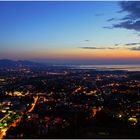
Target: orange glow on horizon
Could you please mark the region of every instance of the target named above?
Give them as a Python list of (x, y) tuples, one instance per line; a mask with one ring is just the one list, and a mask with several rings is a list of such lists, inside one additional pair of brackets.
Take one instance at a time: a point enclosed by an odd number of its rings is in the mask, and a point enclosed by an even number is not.
[[(24, 58), (31, 59), (29, 58), (36, 59), (43, 59), (47, 58), (52, 59), (86, 59), (118, 59), (122, 58), (127, 59), (131, 58), (136, 59), (140, 59), (140, 51), (137, 51), (125, 49), (91, 49), (86, 49), (76, 48), (68, 49), (59, 48), (61, 49), (56, 49), (48, 50), (46, 49), (34, 50), (26, 52), (9, 52), (9, 55), (8, 55), (10, 58), (14, 57), (12, 58), (26, 59)], [(4, 54), (3, 55), (4, 57)]]
[(74, 49), (60, 49), (52, 51), (47, 52), (43, 51), (39, 53), (40, 52), (37, 52), (35, 53), (38, 58), (50, 58), (54, 59), (52, 58), (68, 59), (91, 59), (98, 58), (102, 59), (107, 58), (111, 59), (109, 58), (115, 59), (120, 58), (124, 59), (122, 58), (133, 58), (135, 59), (140, 58), (140, 51), (136, 51), (124, 49), (112, 50), (107, 49), (105, 50), (99, 50), (85, 49), (81, 49), (78, 48)]

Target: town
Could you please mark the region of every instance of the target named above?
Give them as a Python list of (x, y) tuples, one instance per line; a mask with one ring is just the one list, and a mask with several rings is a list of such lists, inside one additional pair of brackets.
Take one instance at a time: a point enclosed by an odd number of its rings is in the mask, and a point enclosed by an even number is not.
[(9, 68), (0, 68), (0, 139), (7, 138), (13, 139), (28, 138), (139, 138), (140, 120), (140, 72), (132, 72), (120, 70), (104, 71), (100, 71), (93, 69), (71, 69), (67, 67), (56, 66), (54, 67), (27, 67), (21, 65), (21, 66)]

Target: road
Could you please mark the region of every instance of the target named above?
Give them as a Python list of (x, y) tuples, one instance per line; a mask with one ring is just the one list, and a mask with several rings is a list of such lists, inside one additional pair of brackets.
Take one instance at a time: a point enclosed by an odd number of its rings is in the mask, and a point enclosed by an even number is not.
[(80, 86), (76, 88), (73, 93), (75, 93), (79, 92), (82, 88), (81, 86)]
[(96, 117), (94, 116), (98, 113), (96, 112), (100, 112), (102, 109), (101, 107), (94, 107), (92, 108), (92, 112), (91, 116), (94, 117)]
[(34, 103), (33, 101), (31, 108), (26, 112), (32, 112), (37, 102), (39, 97), (37, 95), (36, 97), (32, 97), (34, 98)]
[(6, 118), (10, 115), (9, 113), (5, 115), (0, 121), (0, 123)]
[[(20, 122), (20, 121), (22, 117), (21, 115), (18, 119), (17, 119), (7, 127), (3, 128), (0, 129), (0, 139), (3, 139), (6, 134), (7, 131), (11, 126), (16, 127), (18, 122)], [(7, 117), (8, 117), (8, 116), (7, 115)]]
[[(19, 121), (20, 123), (22, 116), (21, 116), (17, 119), (7, 127), (3, 128), (0, 129), (0, 139), (3, 139), (6, 134), (7, 131), (11, 126), (16, 127)], [(32, 112), (38, 100), (38, 96), (34, 97), (33, 96), (34, 99), (34, 103), (33, 101), (31, 108), (25, 113)], [(0, 123), (10, 115), (8, 114), (6, 114), (0, 121)]]
[[(2, 139), (6, 134), (7, 128), (1, 128), (0, 131), (0, 139)], [(0, 121), (0, 123), (9, 116), (9, 113), (5, 115)]]

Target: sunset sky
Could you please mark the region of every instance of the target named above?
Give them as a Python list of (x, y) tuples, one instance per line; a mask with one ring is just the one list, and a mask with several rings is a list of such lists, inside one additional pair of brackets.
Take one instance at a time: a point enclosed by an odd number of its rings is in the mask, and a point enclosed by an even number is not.
[(87, 2), (79, 1), (77, 2), (73, 1), (69, 2), (65, 1), (57, 2), (51, 2), (47, 1), (41, 2), (2, 2), (1, 0), (0, 5), (0, 59), (12, 59), (17, 60), (21, 59), (28, 60), (33, 60), (43, 62), (59, 63), (84, 64), (126, 64), (139, 63), (140, 57), (140, 2), (119, 2), (115, 1), (111, 2), (110, 1), (102, 2), (98, 1), (98, 2), (93, 1)]

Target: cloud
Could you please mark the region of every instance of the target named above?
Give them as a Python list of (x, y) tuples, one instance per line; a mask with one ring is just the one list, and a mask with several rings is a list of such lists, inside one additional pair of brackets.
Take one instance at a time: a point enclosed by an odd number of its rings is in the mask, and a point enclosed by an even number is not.
[(118, 48), (114, 47), (116, 48), (112, 47), (108, 47), (107, 49), (120, 49)]
[(123, 1), (119, 2), (119, 3), (121, 10), (117, 13), (127, 12), (127, 15), (126, 15), (122, 18), (118, 20), (118, 23), (114, 24), (110, 27), (108, 27), (108, 29), (117, 28), (122, 28), (130, 30), (140, 31), (140, 1)]
[[(88, 49), (95, 50), (117, 50), (122, 48), (120, 47), (92, 47), (87, 46), (83, 47), (77, 47), (83, 49), (87, 49), (90, 50)], [(129, 48), (131, 47), (127, 47), (124, 49), (135, 51), (140, 51), (140, 46), (138, 47), (133, 47)], [(140, 43), (130, 43), (126, 44), (115, 44), (115, 46), (123, 45), (130, 46), (136, 45), (140, 44)]]
[(113, 27), (107, 26), (102, 27), (105, 29), (113, 29)]
[(139, 47), (135, 47), (129, 48), (130, 50), (139, 51), (140, 51), (140, 45)]
[(90, 47), (86, 46), (88, 47), (80, 47), (78, 48), (85, 49), (95, 49), (93, 50), (97, 49), (101, 49), (99, 50), (106, 49), (117, 49), (119, 48), (109, 47)]
[(84, 40), (84, 41), (89, 42), (91, 40), (86, 39), (88, 40)]
[(121, 22), (118, 24), (114, 24), (113, 27), (116, 28), (123, 28), (127, 29), (132, 30), (140, 31), (140, 20), (138, 21), (133, 21), (127, 20), (129, 21)]
[(113, 46), (119, 46), (121, 44), (116, 44)]
[(111, 18), (106, 20), (109, 21), (107, 22), (115, 20), (115, 18)]
[(128, 15), (131, 17), (136, 18), (138, 17), (139, 19), (140, 13), (140, 2), (138, 1), (123, 1), (119, 3), (122, 10), (123, 11), (125, 11), (129, 13)]
[[(114, 44), (114, 46), (131, 46), (140, 45), (140, 43), (136, 42), (132, 42), (132, 43), (120, 44), (122, 43)], [(129, 49), (129, 48), (128, 47), (128, 49)]]
[(106, 48), (100, 47), (80, 47), (78, 48), (87, 49), (104, 49)]
[(140, 45), (140, 43), (129, 43), (124, 45), (128, 46), (139, 45)]

